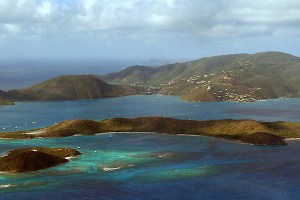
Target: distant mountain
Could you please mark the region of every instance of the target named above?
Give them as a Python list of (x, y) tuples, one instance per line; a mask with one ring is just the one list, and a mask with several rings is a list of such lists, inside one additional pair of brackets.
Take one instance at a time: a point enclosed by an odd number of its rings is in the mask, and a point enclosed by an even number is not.
[(54, 100), (69, 100), (86, 99), (90, 99), (122, 96), (139, 94), (143, 94), (147, 93), (146, 88), (126, 85), (112, 85), (105, 82), (94, 76), (90, 75), (70, 75), (68, 76), (60, 76), (43, 82), (28, 88), (19, 90), (11, 90), (6, 93), (12, 100), (16, 101), (31, 100), (35, 101)]
[(179, 95), (184, 99), (190, 101), (254, 101), (259, 99), (263, 99), (283, 97), (300, 97), (300, 58), (292, 55), (280, 52), (264, 52), (255, 54), (238, 54), (210, 57), (188, 62), (171, 64), (158, 67), (137, 66), (133, 66), (119, 72), (100, 76), (101, 79), (110, 83), (121, 83), (139, 85), (143, 85), (159, 87), (162, 94), (175, 95)]

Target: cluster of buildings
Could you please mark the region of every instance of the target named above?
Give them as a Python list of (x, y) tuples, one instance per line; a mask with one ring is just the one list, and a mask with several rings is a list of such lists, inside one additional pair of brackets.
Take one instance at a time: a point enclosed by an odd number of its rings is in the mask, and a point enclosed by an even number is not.
[[(249, 87), (249, 91), (243, 94), (242, 94), (234, 89), (239, 86), (231, 85), (232, 76), (234, 75), (233, 71), (220, 71), (222, 72), (206, 74), (202, 76), (193, 76), (186, 79), (174, 80), (169, 82), (163, 86), (167, 94), (174, 94), (178, 93), (185, 94), (189, 94), (194, 92), (199, 89), (204, 90), (212, 94), (216, 100), (221, 101), (226, 101), (249, 102), (253, 102), (257, 100), (251, 95), (254, 91), (260, 90), (260, 88), (250, 89)], [(247, 67), (250, 64), (246, 64)]]

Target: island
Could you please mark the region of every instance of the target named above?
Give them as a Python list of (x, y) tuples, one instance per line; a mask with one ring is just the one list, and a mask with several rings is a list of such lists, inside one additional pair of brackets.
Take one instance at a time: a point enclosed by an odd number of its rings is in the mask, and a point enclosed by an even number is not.
[(35, 171), (48, 168), (62, 164), (68, 162), (67, 157), (73, 157), (81, 154), (80, 152), (74, 149), (68, 148), (59, 148), (37, 147), (30, 148), (25, 148), (17, 149), (9, 151), (7, 155), (0, 157), (0, 172), (19, 173), (26, 172)]
[(116, 118), (99, 121), (89, 120), (72, 120), (64, 121), (58, 124), (40, 129), (27, 131), (1, 133), (0, 138), (19, 139), (24, 139), (54, 137), (65, 137), (77, 135), (94, 135), (103, 133), (116, 132), (154, 132), (163, 134), (182, 135), (196, 135), (218, 137), (258, 145), (287, 145), (284, 139), (293, 138), (300, 138), (300, 123), (288, 122), (264, 122), (252, 120), (234, 120), (230, 119), (224, 120), (209, 120), (205, 121), (189, 120), (184, 120), (161, 117), (139, 117), (137, 118)]

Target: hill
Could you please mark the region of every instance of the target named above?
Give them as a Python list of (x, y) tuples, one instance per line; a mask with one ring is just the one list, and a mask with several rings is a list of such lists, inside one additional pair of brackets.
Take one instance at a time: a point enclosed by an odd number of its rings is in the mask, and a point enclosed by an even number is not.
[(0, 157), (0, 171), (2, 172), (19, 173), (23, 172), (34, 171), (51, 167), (68, 162), (69, 161), (65, 158), (80, 155), (80, 152), (74, 149), (68, 148), (59, 148), (37, 147), (32, 148), (27, 148), (17, 149), (9, 151), (7, 155)]
[(142, 117), (140, 118), (114, 118), (101, 121), (85, 120), (71, 120), (62, 122), (56, 125), (52, 126), (36, 131), (32, 131), (8, 133), (4, 133), (0, 134), (0, 138), (24, 139), (28, 139), (42, 137), (64, 137), (76, 135), (94, 135), (99, 133), (116, 132), (154, 132), (167, 134), (200, 135), (218, 137), (239, 140), (246, 143), (265, 145), (286, 145), (282, 138), (295, 138), (300, 137), (300, 123), (282, 122), (263, 122), (251, 120), (212, 120), (206, 121), (182, 120), (159, 117)]
[(138, 85), (143, 85), (159, 87), (161, 94), (173, 95), (177, 95), (188, 101), (243, 101), (247, 102), (256, 100), (283, 97), (300, 97), (300, 78), (298, 75), (300, 72), (300, 58), (292, 55), (280, 52), (265, 52), (254, 54), (241, 54), (227, 55), (203, 58), (198, 60), (182, 63), (171, 64), (158, 67), (136, 66), (130, 67), (122, 71), (99, 77), (110, 83), (122, 83)]
[(105, 82), (94, 76), (90, 75), (71, 75), (67, 76), (60, 76), (43, 82), (28, 88), (19, 90), (11, 90), (6, 93), (15, 101), (31, 100), (35, 101), (54, 100), (66, 100), (89, 99), (102, 98), (124, 96), (128, 95), (143, 94), (147, 94), (147, 88), (134, 86), (124, 85), (112, 85)]
[(13, 103), (10, 99), (7, 93), (1, 90), (0, 91), (0, 105), (13, 105)]

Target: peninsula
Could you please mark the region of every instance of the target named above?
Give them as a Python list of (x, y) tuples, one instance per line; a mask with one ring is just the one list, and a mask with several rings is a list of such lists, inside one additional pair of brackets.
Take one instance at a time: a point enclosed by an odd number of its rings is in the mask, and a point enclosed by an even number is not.
[(21, 139), (27, 139), (43, 137), (64, 137), (78, 135), (92, 135), (111, 132), (155, 132), (164, 134), (181, 135), (197, 135), (217, 137), (234, 140), (238, 140), (242, 142), (258, 145), (284, 145), (288, 144), (283, 139), (292, 138), (296, 138), (300, 137), (300, 124), (291, 122), (263, 122), (251, 120), (210, 120), (206, 121), (184, 120), (160, 117), (141, 117), (137, 118), (116, 118), (99, 121), (87, 120), (73, 120), (65, 121), (55, 125), (38, 130), (1, 133), (0, 138)]
[(109, 83), (118, 83), (136, 85), (145, 85), (159, 88), (159, 94), (180, 96), (183, 100), (190, 101), (207, 101), (211, 102), (218, 101), (227, 101), (250, 102), (265, 99), (269, 99), (283, 97), (290, 97), (288, 98), (300, 97), (300, 80), (298, 75), (300, 72), (300, 58), (293, 55), (281, 52), (264, 52), (253, 54), (232, 54), (202, 58), (197, 60), (154, 67), (144, 66), (135, 66), (129, 67), (119, 72), (107, 74), (99, 78)]
[(68, 75), (66, 76), (60, 76), (43, 82), (24, 89), (4, 91), (0, 91), (0, 104), (10, 105), (15, 101), (65, 101), (70, 100), (89, 99), (104, 98), (126, 96), (130, 95), (134, 95), (151, 94), (152, 90), (147, 87), (133, 86), (121, 84), (109, 84), (92, 75)]

